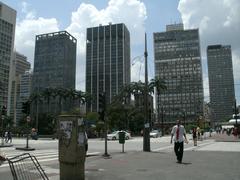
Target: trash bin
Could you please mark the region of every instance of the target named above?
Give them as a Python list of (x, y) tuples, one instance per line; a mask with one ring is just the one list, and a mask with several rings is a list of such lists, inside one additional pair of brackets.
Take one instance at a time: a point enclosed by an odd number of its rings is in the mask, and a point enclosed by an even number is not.
[(124, 131), (120, 131), (119, 134), (119, 142), (120, 144), (124, 144), (125, 142), (125, 132)]

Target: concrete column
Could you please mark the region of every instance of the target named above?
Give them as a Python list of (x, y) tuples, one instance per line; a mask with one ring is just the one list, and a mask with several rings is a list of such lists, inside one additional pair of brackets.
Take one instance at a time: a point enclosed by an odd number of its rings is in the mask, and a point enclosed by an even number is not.
[(87, 142), (85, 134), (84, 124), (82, 118), (78, 116), (71, 116), (66, 115), (62, 116), (59, 116), (59, 151), (60, 173), (60, 180), (84, 180), (85, 178), (85, 159), (86, 155), (85, 146)]

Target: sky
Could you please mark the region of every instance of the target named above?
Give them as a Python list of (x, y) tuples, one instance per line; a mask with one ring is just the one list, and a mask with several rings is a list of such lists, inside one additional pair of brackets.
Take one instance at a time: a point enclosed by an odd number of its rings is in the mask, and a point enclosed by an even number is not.
[(209, 102), (209, 92), (206, 51), (207, 46), (215, 44), (231, 45), (232, 49), (233, 66), (235, 85), (235, 94), (239, 105), (240, 103), (240, 9), (240, 0), (60, 0), (4, 0), (0, 0), (17, 11), (17, 18), (15, 42), (15, 49), (26, 56), (31, 63), (33, 68), (34, 57), (35, 35), (45, 33), (53, 32), (61, 30), (66, 30), (78, 39), (77, 46), (76, 89), (85, 91), (85, 58), (86, 28), (96, 26), (100, 24), (106, 25), (110, 22), (115, 23), (125, 23), (130, 32), (131, 40), (131, 60), (132, 62), (131, 81), (144, 81), (144, 61), (143, 57), (144, 49), (144, 33), (147, 32), (148, 50), (148, 65), (149, 79), (154, 78), (153, 32), (164, 32), (166, 24), (183, 23), (185, 29), (199, 28), (201, 53), (203, 72), (204, 96), (205, 101)]

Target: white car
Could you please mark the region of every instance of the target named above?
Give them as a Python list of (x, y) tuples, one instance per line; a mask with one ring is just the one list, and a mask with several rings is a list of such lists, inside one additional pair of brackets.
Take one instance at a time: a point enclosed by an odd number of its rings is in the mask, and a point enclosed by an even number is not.
[(162, 135), (160, 131), (158, 130), (154, 130), (150, 132), (150, 137), (157, 138), (157, 137), (161, 137)]
[[(115, 131), (110, 134), (107, 134), (107, 139), (110, 140), (115, 140), (119, 139), (119, 132), (121, 132), (121, 131)], [(127, 140), (131, 138), (131, 137), (130, 133), (129, 133), (125, 131), (122, 132), (126, 132), (125, 133), (125, 139)]]

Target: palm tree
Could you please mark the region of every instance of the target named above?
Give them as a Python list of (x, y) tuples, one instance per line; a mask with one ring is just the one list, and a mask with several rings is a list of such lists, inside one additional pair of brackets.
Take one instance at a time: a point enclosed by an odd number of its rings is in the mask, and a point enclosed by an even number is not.
[(34, 102), (35, 102), (36, 112), (36, 123), (35, 127), (38, 131), (38, 114), (39, 116), (38, 110), (39, 104), (42, 99), (42, 93), (38, 92), (31, 94), (29, 98), (30, 105)]
[[(167, 87), (165, 81), (158, 76), (156, 76), (153, 80), (152, 78), (149, 85), (149, 89), (152, 91), (153, 91), (155, 86), (156, 89), (158, 102), (157, 105), (157, 109), (158, 121), (160, 125), (159, 110), (159, 101), (160, 93), (165, 90), (167, 89)], [(162, 120), (162, 135), (164, 135), (163, 128), (163, 117)]]
[(45, 89), (44, 89), (43, 93), (42, 91), (44, 98), (45, 99), (47, 100), (47, 113), (49, 113), (49, 110), (50, 100), (53, 95), (54, 90), (52, 89), (54, 88), (49, 88), (49, 87)]
[(73, 104), (73, 100), (76, 99), (76, 90), (74, 89), (67, 89), (67, 96), (70, 100), (71, 108)]
[(61, 88), (56, 88), (56, 93), (58, 97), (58, 108), (59, 112), (57, 113), (61, 114), (62, 110), (62, 101), (63, 97), (65, 100), (67, 96), (67, 91), (65, 89)]
[(80, 90), (75, 92), (75, 97), (78, 101), (78, 105), (80, 108), (80, 105), (85, 103), (85, 93)]
[(137, 82), (132, 82), (131, 85), (131, 91), (134, 96), (137, 95), (142, 94), (143, 95), (145, 90), (145, 86), (143, 82), (139, 81)]
[(57, 111), (56, 109), (58, 108), (56, 108), (57, 104), (57, 100), (56, 99), (58, 95), (58, 89), (56, 88), (51, 88), (52, 90), (51, 96), (54, 101), (53, 100), (54, 104), (54, 108), (53, 106), (54, 109), (52, 110), (56, 115)]

